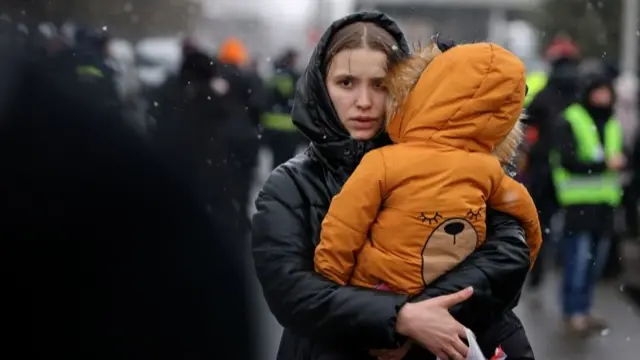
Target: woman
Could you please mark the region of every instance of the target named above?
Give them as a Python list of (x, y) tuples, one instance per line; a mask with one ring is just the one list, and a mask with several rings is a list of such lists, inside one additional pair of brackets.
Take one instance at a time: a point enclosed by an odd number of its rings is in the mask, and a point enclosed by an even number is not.
[[(295, 125), (313, 142), (307, 151), (274, 170), (265, 184), (256, 202), (253, 232), (253, 255), (258, 276), (271, 311), (285, 328), (277, 359), (336, 359), (339, 352), (346, 359), (369, 358), (366, 349), (393, 349), (406, 337), (412, 338), (440, 358), (465, 359), (467, 348), (460, 338), (464, 330), (461, 324), (472, 329), (486, 329), (489, 324), (500, 323), (481, 335), (495, 340), (495, 345), (508, 338), (523, 354), (531, 350), (520, 322), (510, 311), (515, 304), (529, 267), (529, 251), (525, 243), (523, 231), (515, 220), (500, 214), (490, 215), (487, 243), (456, 268), (436, 281), (415, 298), (336, 284), (316, 274), (313, 266), (314, 250), (319, 240), (321, 223), (332, 197), (336, 194), (367, 151), (389, 143), (388, 137), (381, 134), (386, 95), (381, 83), (388, 62), (408, 54), (409, 49), (403, 34), (393, 21), (380, 13), (357, 13), (334, 22), (322, 37), (298, 86), (293, 114)], [(416, 346), (418, 354), (411, 352), (407, 358), (430, 358)], [(459, 291), (473, 285), (473, 297), (466, 291)], [(374, 351), (375, 356), (386, 357), (385, 351)]]

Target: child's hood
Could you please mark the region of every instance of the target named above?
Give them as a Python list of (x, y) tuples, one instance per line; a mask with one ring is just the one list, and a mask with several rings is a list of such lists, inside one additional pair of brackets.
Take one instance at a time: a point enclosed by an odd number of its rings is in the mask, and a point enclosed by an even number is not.
[[(388, 124), (388, 132), (394, 142), (419, 141), (429, 140), (471, 151), (492, 151), (513, 129), (521, 113), (525, 94), (525, 66), (518, 57), (498, 45), (487, 43), (478, 43), (457, 46), (435, 57), (424, 70), (425, 61), (416, 61), (422, 54), (417, 54), (392, 69), (387, 86), (391, 97), (396, 100), (397, 111)], [(407, 86), (416, 83), (407, 94)]]

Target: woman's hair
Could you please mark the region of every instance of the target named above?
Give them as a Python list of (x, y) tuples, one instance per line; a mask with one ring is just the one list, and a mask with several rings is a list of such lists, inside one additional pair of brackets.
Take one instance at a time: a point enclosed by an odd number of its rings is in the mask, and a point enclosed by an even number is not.
[(393, 64), (400, 59), (400, 51), (397, 40), (387, 31), (381, 27), (371, 22), (357, 22), (348, 25), (336, 32), (332, 37), (327, 47), (326, 55), (323, 61), (323, 68), (325, 73), (330, 66), (333, 59), (336, 54), (343, 50), (351, 50), (363, 48), (367, 48), (383, 52), (387, 55), (389, 64)]

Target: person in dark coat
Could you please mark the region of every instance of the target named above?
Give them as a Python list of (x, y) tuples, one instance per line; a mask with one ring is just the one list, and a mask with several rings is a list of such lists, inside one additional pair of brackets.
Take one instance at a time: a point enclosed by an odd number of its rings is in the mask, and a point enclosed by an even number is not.
[(44, 66), (53, 67), (56, 76), (60, 77), (60, 81), (72, 81), (82, 88), (82, 92), (101, 98), (101, 102), (94, 105), (100, 106), (103, 112), (108, 112), (111, 118), (119, 118), (123, 108), (122, 100), (118, 93), (115, 78), (115, 71), (107, 64), (109, 36), (107, 32), (101, 30), (81, 29), (77, 32), (75, 45), (63, 47), (57, 51), (48, 54), (51, 61), (40, 63)]
[(216, 61), (218, 65), (217, 82), (225, 82), (229, 85), (227, 93), (221, 97), (231, 113), (222, 129), (228, 142), (231, 166), (234, 172), (234, 184), (237, 194), (236, 198), (240, 207), (245, 210), (249, 205), (250, 190), (253, 184), (254, 176), (260, 143), (259, 130), (259, 122), (265, 106), (265, 91), (260, 81), (248, 68), (250, 59), (244, 44), (239, 39), (231, 38), (221, 45)]
[(628, 164), (628, 169), (630, 169), (633, 174), (630, 182), (629, 187), (636, 191), (640, 191), (640, 136), (636, 135), (632, 147), (630, 160)]
[[(442, 358), (465, 359), (467, 348), (458, 336), (465, 326), (477, 332), (488, 358), (500, 343), (510, 359), (533, 359), (533, 354), (521, 323), (511, 311), (516, 304), (529, 267), (529, 252), (522, 229), (515, 220), (503, 214), (490, 213), (486, 243), (457, 267), (431, 284), (419, 295), (413, 298), (388, 292), (337, 285), (314, 272), (314, 250), (319, 240), (321, 224), (331, 201), (368, 150), (391, 143), (388, 137), (378, 131), (382, 126), (382, 112), (374, 114), (370, 107), (383, 108), (385, 94), (379, 92), (377, 78), (385, 73), (380, 55), (390, 61), (410, 51), (401, 31), (391, 19), (381, 13), (356, 13), (334, 22), (322, 37), (297, 88), (293, 116), (295, 125), (312, 143), (307, 150), (274, 170), (264, 185), (256, 201), (257, 212), (253, 218), (252, 250), (256, 271), (269, 307), (284, 329), (277, 360), (386, 358), (384, 349), (394, 349), (408, 337), (430, 350), (431, 354), (417, 345), (406, 359), (431, 359), (434, 353)], [(356, 68), (354, 55), (353, 74), (326, 81), (328, 65), (345, 47), (354, 51), (366, 50), (373, 62), (372, 68)], [(331, 100), (327, 85), (331, 81), (331, 87), (346, 89), (361, 85), (362, 96), (353, 98), (357, 109), (368, 114), (347, 121), (338, 115), (344, 108)], [(464, 289), (473, 286), (473, 297)], [(373, 121), (375, 115), (375, 123), (359, 124), (364, 120)]]
[[(241, 96), (247, 95), (247, 85), (228, 74), (221, 63), (197, 48), (187, 48), (179, 74), (171, 78), (161, 87), (151, 94), (149, 113), (156, 121), (155, 143), (170, 161), (176, 173), (190, 174), (195, 186), (207, 203), (214, 204), (219, 189), (223, 189), (229, 193), (237, 210), (244, 214), (248, 198), (254, 164), (251, 160), (244, 161), (242, 150), (257, 152), (258, 137), (256, 128), (251, 126)], [(249, 224), (248, 217), (244, 216), (238, 226), (247, 229)], [(228, 169), (228, 177), (222, 174), (220, 168)], [(228, 219), (235, 223), (239, 219)], [(251, 141), (242, 142), (243, 138)], [(224, 213), (215, 216), (226, 216)]]
[[(256, 354), (244, 275), (244, 263), (238, 243), (239, 235), (221, 219), (210, 216), (202, 199), (198, 198), (187, 175), (179, 176), (170, 170), (161, 157), (120, 119), (102, 111), (101, 98), (73, 80), (55, 76), (55, 67), (25, 61), (16, 48), (6, 48), (4, 41), (0, 46), (3, 54), (12, 54), (0, 61), (0, 74), (3, 80), (0, 90), (0, 211), (0, 235), (2, 239), (3, 327), (5, 335), (2, 358), (21, 357), (33, 359), (65, 358), (121, 359), (253, 359)], [(217, 188), (217, 207), (232, 215), (231, 201), (223, 189)]]
[(273, 64), (274, 75), (267, 81), (267, 98), (266, 111), (262, 119), (262, 123), (264, 130), (264, 139), (273, 156), (272, 168), (279, 166), (294, 156), (299, 147), (304, 144), (304, 139), (296, 129), (292, 122), (291, 113), (293, 108), (295, 89), (300, 75), (296, 68), (299, 55), (294, 49), (287, 49)]
[[(539, 212), (539, 217), (543, 231), (544, 240), (543, 244), (549, 240), (551, 231), (551, 221), (558, 208), (555, 190), (552, 182), (549, 161), (549, 152), (551, 147), (555, 123), (561, 112), (577, 98), (579, 89), (579, 53), (574, 44), (567, 39), (562, 38), (550, 45), (546, 52), (547, 59), (551, 62), (551, 69), (546, 86), (534, 98), (527, 108), (527, 118), (522, 122), (536, 130), (537, 138), (528, 151), (526, 185), (534, 200)], [(538, 260), (532, 270), (529, 280), (532, 288), (538, 288), (543, 279), (549, 246), (543, 246)]]

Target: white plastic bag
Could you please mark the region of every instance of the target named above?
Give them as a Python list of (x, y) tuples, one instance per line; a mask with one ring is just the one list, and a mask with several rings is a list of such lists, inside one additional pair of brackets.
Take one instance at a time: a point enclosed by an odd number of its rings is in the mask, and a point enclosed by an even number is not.
[[(466, 360), (488, 360), (484, 356), (479, 346), (475, 336), (470, 329), (465, 329), (466, 333), (467, 340), (469, 344), (469, 351)], [(436, 360), (441, 360), (440, 358)]]

